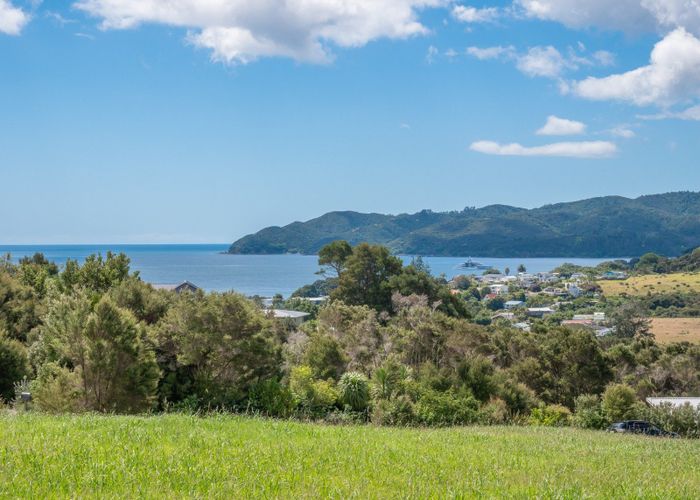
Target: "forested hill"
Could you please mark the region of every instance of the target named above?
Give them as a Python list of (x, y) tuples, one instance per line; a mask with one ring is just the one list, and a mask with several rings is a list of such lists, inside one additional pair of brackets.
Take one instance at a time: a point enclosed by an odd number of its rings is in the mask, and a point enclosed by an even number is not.
[(534, 209), (526, 209), (500, 205), (442, 213), (426, 210), (413, 214), (389, 215), (349, 212), (332, 212), (307, 222), (295, 222), (283, 227), (269, 227), (240, 239), (231, 245), (229, 254), (272, 254), (291, 253), (314, 254), (327, 243), (341, 238), (353, 244), (363, 242), (386, 245), (399, 254), (446, 256), (535, 257), (607, 257), (638, 256), (648, 252), (675, 256), (700, 245), (700, 192), (679, 192), (639, 197), (635, 199), (613, 196), (549, 205)]

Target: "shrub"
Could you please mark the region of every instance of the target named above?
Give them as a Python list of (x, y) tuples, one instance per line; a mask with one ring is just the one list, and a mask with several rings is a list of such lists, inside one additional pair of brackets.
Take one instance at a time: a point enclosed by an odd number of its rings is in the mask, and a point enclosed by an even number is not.
[(332, 409), (338, 400), (338, 393), (330, 382), (326, 381), (318, 381), (314, 380), (311, 368), (305, 365), (293, 368), (290, 377), (290, 389), (295, 399), (303, 413), (307, 415), (316, 416), (322, 415)]
[(369, 405), (370, 398), (369, 391), (369, 383), (367, 378), (362, 374), (355, 372), (346, 372), (341, 378), (338, 384), (341, 402), (349, 407), (354, 411), (360, 412), (366, 410)]
[(625, 384), (611, 384), (606, 389), (603, 395), (602, 402), (602, 408), (603, 414), (610, 422), (614, 422), (622, 420), (626, 420), (634, 417), (637, 406), (637, 399), (635, 391), (629, 386)]
[(28, 374), (28, 364), (26, 348), (18, 341), (6, 337), (3, 331), (0, 331), (0, 400), (10, 401), (14, 396), (14, 383), (21, 380)]
[(666, 404), (656, 407), (648, 407), (641, 411), (641, 417), (670, 432), (675, 432), (685, 437), (692, 438), (700, 438), (700, 408), (695, 409), (688, 404), (678, 407)]
[(451, 391), (444, 392), (440, 392), (430, 389), (422, 389), (418, 400), (415, 404), (415, 412), (418, 423), (430, 426), (465, 425), (477, 422), (479, 405), (477, 400), (472, 396), (460, 396)]
[(530, 425), (557, 427), (569, 425), (571, 420), (571, 413), (569, 409), (561, 405), (555, 404), (553, 405), (541, 406), (532, 410), (529, 420)]
[(33, 400), (39, 410), (50, 413), (59, 413), (78, 412), (85, 409), (85, 402), (83, 397), (81, 377), (79, 370), (72, 371), (55, 363), (48, 363), (41, 366), (38, 373), (37, 379), (33, 381), (31, 385)]
[(508, 419), (509, 415), (507, 403), (499, 398), (492, 398), (489, 402), (482, 406), (478, 413), (478, 422), (483, 425), (496, 425), (505, 423)]
[(603, 414), (600, 397), (596, 395), (585, 394), (578, 396), (575, 400), (575, 413), (573, 419), (574, 426), (587, 429), (604, 429), (609, 423)]
[(408, 395), (401, 395), (389, 400), (384, 399), (378, 401), (373, 405), (371, 419), (372, 423), (379, 425), (391, 425), (400, 426), (415, 425), (417, 422), (413, 403)]
[(296, 404), (293, 394), (288, 387), (284, 386), (276, 379), (269, 379), (259, 382), (252, 386), (249, 396), (249, 405), (251, 409), (258, 411), (267, 416), (285, 418), (290, 416), (294, 411)]

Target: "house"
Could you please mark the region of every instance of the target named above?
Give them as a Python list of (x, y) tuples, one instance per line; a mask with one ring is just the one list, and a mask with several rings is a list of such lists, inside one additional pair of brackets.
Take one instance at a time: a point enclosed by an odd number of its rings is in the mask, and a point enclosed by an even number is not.
[(159, 290), (174, 291), (172, 292), (178, 293), (189, 292), (193, 293), (199, 290), (200, 288), (189, 281), (185, 281), (179, 284), (153, 284), (151, 285), (154, 289)]
[(288, 310), (276, 309), (272, 309), (271, 312), (274, 318), (278, 319), (287, 320), (291, 321), (295, 326), (299, 326), (311, 315), (308, 313)]
[(573, 321), (587, 321), (595, 323), (600, 323), (604, 322), (606, 318), (606, 314), (603, 312), (596, 312), (593, 314), (577, 314), (573, 316)]
[(562, 289), (558, 288), (550, 287), (546, 287), (542, 292), (543, 294), (555, 297), (564, 297), (568, 295), (568, 292)]
[(511, 300), (506, 302), (505, 301), (504, 307), (509, 310), (514, 309), (520, 307), (524, 305), (524, 301), (515, 300)]
[(543, 318), (554, 313), (555, 312), (552, 308), (548, 307), (540, 307), (538, 308), (529, 308), (527, 311), (527, 315), (531, 317), (539, 318)]
[(509, 286), (504, 284), (495, 284), (490, 286), (491, 293), (498, 295), (503, 295), (507, 294), (509, 290)]
[(566, 290), (568, 294), (575, 298), (576, 298), (582, 295), (583, 291), (578, 285), (579, 284), (575, 283), (570, 282), (565, 284)]
[(670, 405), (677, 408), (688, 404), (696, 410), (700, 408), (700, 397), (649, 397), (645, 399), (648, 405), (656, 407), (663, 405)]
[(610, 280), (623, 280), (627, 278), (627, 273), (620, 271), (608, 271), (597, 277), (599, 278), (597, 279)]
[(576, 326), (583, 327), (592, 327), (593, 325), (593, 321), (591, 320), (575, 319), (573, 320), (565, 320), (561, 322), (561, 326), (578, 327)]
[(529, 324), (525, 322), (520, 322), (522, 323), (517, 323), (513, 325), (514, 328), (527, 332), (531, 332), (531, 328)]
[(495, 320), (501, 319), (513, 322), (511, 321), (515, 320), (516, 316), (514, 313), (504, 312), (493, 315), (491, 318), (492, 321), (497, 321)]

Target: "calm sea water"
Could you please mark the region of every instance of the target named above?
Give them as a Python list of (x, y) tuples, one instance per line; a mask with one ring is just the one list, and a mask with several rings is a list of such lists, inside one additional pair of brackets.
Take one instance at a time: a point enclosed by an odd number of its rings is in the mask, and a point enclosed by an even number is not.
[[(178, 283), (187, 280), (208, 291), (221, 291), (234, 290), (247, 295), (273, 296), (276, 292), (287, 296), (299, 287), (317, 280), (318, 265), (316, 256), (288, 255), (231, 255), (223, 254), (229, 247), (224, 244), (206, 245), (72, 245), (0, 246), (0, 254), (10, 253), (14, 261), (40, 251), (50, 260), (62, 265), (68, 258), (81, 261), (89, 255), (97, 253), (104, 254), (108, 251), (125, 253), (130, 257), (133, 270), (137, 270), (145, 281), (152, 283)], [(508, 266), (513, 273), (523, 263), (531, 273), (548, 271), (565, 262), (594, 266), (606, 259), (542, 258), (501, 258), (473, 257), (474, 261), (503, 270)], [(435, 276), (443, 274), (449, 278), (466, 273), (460, 266), (467, 257), (423, 257)], [(411, 262), (412, 256), (402, 256), (405, 262)], [(473, 274), (483, 272), (474, 270)]]

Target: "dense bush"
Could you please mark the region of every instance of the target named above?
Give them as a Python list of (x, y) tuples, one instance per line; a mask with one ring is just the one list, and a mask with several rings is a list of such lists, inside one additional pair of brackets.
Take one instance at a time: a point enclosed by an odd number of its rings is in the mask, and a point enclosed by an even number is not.
[(0, 329), (0, 400), (10, 401), (14, 396), (14, 383), (19, 381), (29, 374), (28, 367), (28, 361), (26, 349), (23, 344), (18, 341), (8, 338), (4, 332)]
[(606, 388), (602, 398), (602, 411), (606, 419), (613, 422), (634, 418), (637, 407), (637, 399), (636, 394), (632, 388), (625, 384), (612, 384)]
[(533, 408), (528, 422), (532, 425), (556, 427), (571, 425), (571, 411), (567, 408), (561, 405), (543, 405), (537, 408)]
[(603, 412), (600, 396), (588, 394), (584, 394), (577, 397), (575, 401), (575, 412), (573, 418), (573, 423), (578, 427), (589, 429), (604, 429), (609, 423)]
[[(644, 409), (638, 402), (651, 395), (686, 395), (700, 392), (700, 347), (685, 343), (662, 346), (644, 333), (646, 323), (637, 322), (638, 305), (621, 311), (614, 321), (627, 322), (627, 334), (597, 339), (589, 330), (561, 328), (550, 319), (533, 323), (532, 333), (515, 330), (506, 321), (484, 326), (475, 323), (487, 311), (475, 284), (468, 282), (467, 298), (450, 294), (442, 279), (431, 277), (419, 259), (407, 267), (386, 251), (366, 245), (350, 251), (340, 243), (324, 259), (328, 270), (341, 275), (331, 301), (312, 308), (315, 318), (299, 327), (276, 321), (256, 303), (236, 293), (173, 293), (155, 290), (130, 271), (126, 256), (91, 257), (81, 265), (71, 260), (61, 271), (39, 255), (16, 266), (0, 260), (0, 330), (8, 332), (0, 337), (0, 398), (13, 398), (13, 383), (26, 376), (38, 410), (56, 413), (90, 411), (110, 412), (181, 411), (191, 413), (213, 410), (251, 412), (277, 418), (295, 417), (336, 423), (371, 422), (377, 424), (434, 426), (531, 422), (537, 425), (568, 425), (599, 429), (618, 419), (645, 418), (686, 436), (697, 436), (697, 414), (688, 409)], [(594, 308), (589, 298), (581, 298), (560, 310), (558, 318)], [(606, 310), (613, 311), (623, 304), (622, 299), (604, 300)], [(296, 309), (311, 306), (299, 298), (287, 302)]]

